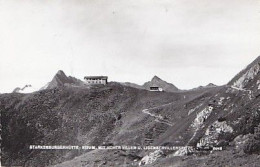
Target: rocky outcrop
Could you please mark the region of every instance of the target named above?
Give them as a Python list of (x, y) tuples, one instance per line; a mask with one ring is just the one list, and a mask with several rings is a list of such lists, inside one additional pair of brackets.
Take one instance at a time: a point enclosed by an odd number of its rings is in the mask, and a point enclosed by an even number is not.
[(228, 84), (229, 85), (232, 87), (236, 88), (240, 90), (244, 90), (249, 89), (255, 91), (259, 89), (260, 87), (259, 75), (260, 67), (260, 56), (259, 56), (250, 64), (243, 70), (234, 77)]

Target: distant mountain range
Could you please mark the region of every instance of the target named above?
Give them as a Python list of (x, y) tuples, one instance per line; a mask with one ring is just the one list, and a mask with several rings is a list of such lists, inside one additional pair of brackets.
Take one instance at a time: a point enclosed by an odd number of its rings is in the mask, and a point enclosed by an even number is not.
[[(52, 80), (40, 89), (40, 90), (57, 88), (57, 87), (72, 86), (77, 87), (82, 86), (86, 86), (82, 80), (81, 82), (81, 80), (71, 76), (67, 76), (62, 70), (59, 70), (54, 76)], [(142, 85), (134, 84), (136, 83), (126, 82), (121, 82), (120, 84), (131, 87), (139, 89), (150, 90), (150, 87), (159, 87), (163, 89), (163, 90), (167, 92), (171, 92), (182, 91), (179, 89), (174, 85), (163, 80), (157, 76), (154, 76), (151, 80), (151, 81), (146, 82)], [(16, 93), (31, 93), (37, 91), (39, 91), (30, 85), (25, 85), (25, 87), (23, 88), (15, 88), (13, 92)], [(193, 88), (195, 89), (197, 89), (210, 88), (215, 86), (217, 85), (211, 84), (210, 84), (206, 86), (201, 86), (197, 88)]]
[[(179, 89), (174, 85), (163, 80), (157, 76), (154, 76), (151, 80), (151, 81), (146, 82), (142, 85), (139, 85), (134, 83), (128, 82), (121, 82), (120, 84), (131, 87), (135, 88), (140, 89), (150, 90), (150, 87), (159, 87), (163, 89), (164, 91), (169, 92), (188, 91), (187, 90), (183, 90)], [(191, 89), (191, 90), (204, 89), (216, 87), (218, 85), (216, 85), (212, 83), (207, 84), (209, 85), (204, 86), (200, 86), (196, 88)]]
[(13, 93), (30, 93), (41, 90), (50, 89), (61, 87), (68, 86), (84, 86), (84, 82), (79, 79), (76, 78), (71, 76), (67, 76), (62, 70), (59, 70), (54, 76), (52, 80), (43, 87), (38, 90), (32, 87), (32, 85), (26, 85), (22, 88), (15, 88), (13, 91)]
[(21, 88), (19, 87), (15, 88), (13, 91), (13, 93), (30, 93), (38, 90), (33, 87), (31, 86), (33, 85), (25, 85), (25, 86)]

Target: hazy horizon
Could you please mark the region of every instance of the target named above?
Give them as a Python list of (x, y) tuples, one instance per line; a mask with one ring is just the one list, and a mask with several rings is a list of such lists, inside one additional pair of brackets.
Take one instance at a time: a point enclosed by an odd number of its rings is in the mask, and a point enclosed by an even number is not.
[(202, 0), (191, 1), (185, 0), (131, 0), (127, 1), (117, 0), (108, 1), (104, 0), (48, 0), (44, 1), (38, 0), (25, 1), (13, 0), (0, 0), (0, 53), (1, 57), (0, 66), (0, 93), (11, 92), (17, 87), (22, 87), (27, 84), (31, 84), (34, 88), (40, 88), (50, 81), (58, 70), (63, 70), (66, 74), (82, 80), (85, 75), (108, 75), (109, 81), (128, 82), (136, 83), (140, 85), (149, 80), (155, 75), (168, 82), (172, 83), (180, 89), (189, 89), (210, 83), (224, 85), (256, 58), (260, 55), (260, 0), (218, 0), (214, 1)]

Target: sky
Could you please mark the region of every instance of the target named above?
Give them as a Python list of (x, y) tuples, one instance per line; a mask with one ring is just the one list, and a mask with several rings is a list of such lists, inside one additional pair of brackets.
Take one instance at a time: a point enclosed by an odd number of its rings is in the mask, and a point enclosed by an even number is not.
[(17, 87), (22, 87), (26, 84), (30, 84), (37, 89), (42, 87), (51, 80), (58, 70), (62, 70), (67, 74), (83, 80), (83, 76), (94, 75), (107, 75), (109, 81), (130, 82), (141, 84), (149, 80), (155, 75), (175, 85), (181, 89), (188, 89), (211, 83), (219, 85), (225, 84), (247, 65), (260, 55), (260, 0), (138, 0), (29, 0), (25, 1), (17, 0), (0, 0), (0, 93), (10, 92)]

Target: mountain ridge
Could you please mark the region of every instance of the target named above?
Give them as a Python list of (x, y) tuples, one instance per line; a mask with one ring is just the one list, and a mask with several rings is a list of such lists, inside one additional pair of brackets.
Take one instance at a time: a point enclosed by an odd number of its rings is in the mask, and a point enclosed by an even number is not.
[[(184, 91), (160, 92), (152, 92), (127, 86), (114, 82), (101, 87), (88, 88), (83, 86), (65, 86), (74, 85), (74, 81), (61, 72), (54, 76), (54, 89), (47, 89), (26, 95), (14, 93), (0, 95), (0, 106), (1, 110), (3, 141), (2, 145), (3, 157), (3, 164), (7, 166), (26, 164), (23, 166), (37, 166), (39, 161), (45, 166), (54, 165), (58, 167), (71, 166), (85, 162), (87, 166), (99, 165), (103, 166), (128, 164), (128, 166), (148, 165), (153, 166), (170, 166), (174, 164), (182, 164), (178, 166), (191, 166), (183, 164), (192, 161), (194, 166), (205, 166), (203, 159), (210, 158), (211, 166), (223, 166), (227, 165), (240, 166), (231, 158), (251, 155), (243, 151), (245, 147), (249, 153), (260, 153), (260, 141), (251, 135), (257, 135), (255, 129), (260, 126), (259, 69), (260, 61), (259, 57), (236, 75), (226, 86), (215, 86), (210, 83), (211, 88)], [(153, 150), (106, 150), (80, 151), (48, 152), (27, 149), (30, 144), (57, 145), (61, 144), (74, 145), (102, 145), (107, 143), (111, 145), (148, 146), (181, 146), (178, 150), (163, 151)], [(146, 90), (151, 86), (163, 86), (173, 88), (155, 75), (146, 85)], [(203, 150), (206, 147), (222, 147), (226, 150), (217, 154), (208, 150)], [(254, 166), (247, 161), (240, 162), (245, 166)], [(185, 156), (186, 159), (176, 159), (175, 156)], [(192, 148), (200, 148), (204, 154)], [(251, 139), (256, 141), (252, 147)], [(239, 144), (238, 139), (244, 139)], [(257, 162), (259, 163), (259, 158), (254, 158)], [(220, 165), (218, 160), (224, 160)], [(195, 156), (186, 156), (191, 154)], [(229, 163), (226, 159), (231, 160)]]

